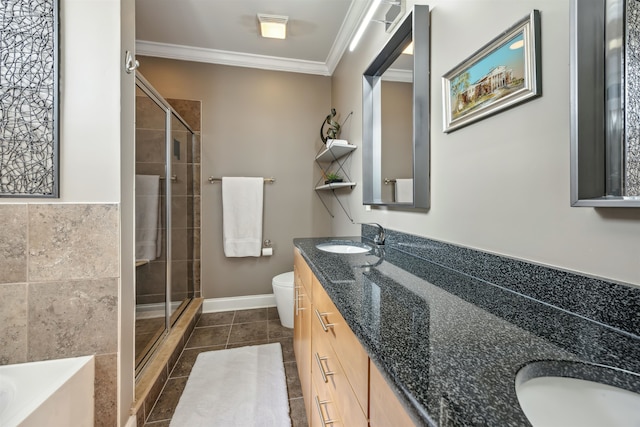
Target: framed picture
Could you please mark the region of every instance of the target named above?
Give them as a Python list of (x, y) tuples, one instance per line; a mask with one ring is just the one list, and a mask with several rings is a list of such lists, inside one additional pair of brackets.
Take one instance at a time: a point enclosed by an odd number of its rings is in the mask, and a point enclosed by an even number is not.
[(58, 60), (58, 0), (3, 1), (0, 4), (0, 108), (0, 197), (46, 197), (55, 198), (59, 196), (59, 181), (58, 138), (59, 131)]
[(539, 10), (534, 10), (527, 16), (497, 37), (443, 76), (443, 104), (444, 132), (448, 133), (516, 105), (541, 95), (540, 22)]

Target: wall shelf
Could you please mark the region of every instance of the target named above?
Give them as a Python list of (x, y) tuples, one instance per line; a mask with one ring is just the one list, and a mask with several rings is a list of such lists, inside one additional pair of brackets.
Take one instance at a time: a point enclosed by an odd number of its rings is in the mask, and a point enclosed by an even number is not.
[[(353, 189), (357, 184), (351, 181), (344, 166), (350, 156), (357, 147), (356, 145), (346, 144), (335, 144), (328, 148), (323, 146), (316, 156), (315, 161), (317, 165), (322, 171), (322, 175), (316, 184), (314, 188), (325, 208), (333, 218), (334, 216), (320, 194), (320, 192), (331, 191), (334, 196), (349, 219), (353, 221), (351, 217), (338, 197), (335, 193), (335, 189), (344, 189), (348, 188)], [(324, 185), (325, 177), (330, 172), (338, 173), (345, 178), (345, 182), (335, 182)]]
[(337, 160), (345, 156), (355, 150), (357, 146), (349, 144), (350, 145), (334, 145), (329, 148), (323, 149), (315, 158), (316, 162), (321, 163), (329, 163)]
[(356, 186), (356, 182), (333, 182), (335, 183), (326, 184), (315, 187), (315, 191), (331, 190), (340, 188), (351, 187), (351, 189)]

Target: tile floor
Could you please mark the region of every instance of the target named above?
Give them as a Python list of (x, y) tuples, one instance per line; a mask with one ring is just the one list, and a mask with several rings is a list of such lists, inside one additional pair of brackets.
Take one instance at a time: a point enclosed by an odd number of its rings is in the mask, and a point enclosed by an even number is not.
[(277, 311), (275, 307), (269, 308), (202, 314), (180, 357), (147, 420), (143, 427), (168, 427), (197, 355), (202, 352), (233, 348), (241, 346), (280, 342), (282, 346), (290, 408), (291, 427), (306, 427), (307, 423), (301, 389), (293, 349), (293, 329), (284, 328), (280, 323)]

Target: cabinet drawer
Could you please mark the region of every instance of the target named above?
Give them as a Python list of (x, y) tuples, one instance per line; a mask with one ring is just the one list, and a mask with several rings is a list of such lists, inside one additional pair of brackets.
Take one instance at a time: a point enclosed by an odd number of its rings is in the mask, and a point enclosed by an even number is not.
[(294, 279), (296, 283), (304, 287), (309, 298), (312, 302), (312, 278), (313, 274), (311, 270), (302, 256), (299, 250), (296, 247), (294, 250)]
[(415, 423), (411, 420), (404, 407), (373, 362), (370, 362), (370, 369), (370, 427), (376, 427), (399, 426), (408, 427), (414, 427)]
[(369, 358), (367, 354), (335, 306), (318, 280), (312, 276), (314, 299), (312, 326), (314, 340), (318, 337), (323, 337), (331, 346), (337, 357), (359, 403), (365, 414), (368, 403)]
[(338, 426), (345, 427), (349, 427), (348, 425), (342, 422), (336, 405), (332, 398), (328, 389), (312, 380), (312, 389), (310, 402), (311, 410), (309, 420), (309, 426), (314, 427), (325, 427), (329, 426), (333, 427)]
[(318, 388), (323, 387), (327, 388), (331, 395), (331, 400), (337, 405), (341, 420), (345, 426), (362, 427), (367, 427), (367, 407), (361, 405), (354, 392), (347, 376), (338, 358), (318, 322), (314, 322), (312, 329), (312, 334), (314, 338), (312, 341), (312, 350), (311, 365), (312, 377)]

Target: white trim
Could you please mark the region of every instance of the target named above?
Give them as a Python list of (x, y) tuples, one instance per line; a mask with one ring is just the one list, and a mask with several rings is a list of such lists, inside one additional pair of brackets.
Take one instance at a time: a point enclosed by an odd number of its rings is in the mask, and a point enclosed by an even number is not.
[(137, 421), (136, 416), (131, 416), (127, 421), (125, 425), (125, 427), (137, 427)]
[(260, 295), (254, 295), (233, 297), (217, 298), (213, 298), (205, 299), (203, 303), (203, 313), (208, 313), (225, 311), (251, 309), (259, 308), (272, 307), (276, 306), (275, 298), (274, 294), (264, 294)]
[(358, 24), (363, 18), (366, 12), (370, 6), (373, 0), (369, 0), (365, 1), (352, 1), (345, 18), (327, 58), (326, 65), (330, 75), (332, 75), (345, 52), (358, 26)]
[(136, 54), (172, 59), (254, 68), (329, 76), (330, 74), (326, 64), (322, 62), (279, 58), (270, 56), (250, 54), (219, 50), (153, 42), (138, 40), (136, 44)]
[(412, 83), (413, 81), (413, 72), (410, 70), (391, 69), (387, 69), (381, 77), (383, 81), (399, 82)]

